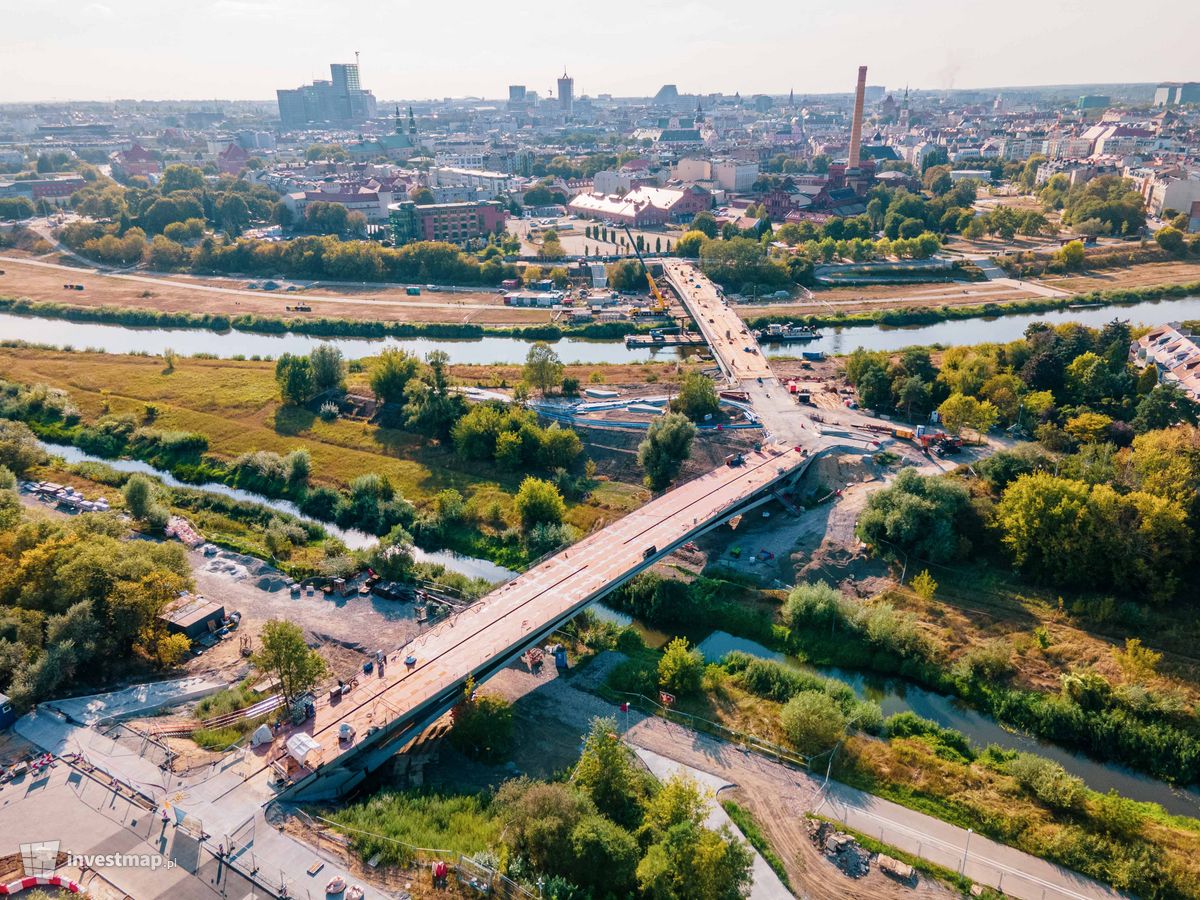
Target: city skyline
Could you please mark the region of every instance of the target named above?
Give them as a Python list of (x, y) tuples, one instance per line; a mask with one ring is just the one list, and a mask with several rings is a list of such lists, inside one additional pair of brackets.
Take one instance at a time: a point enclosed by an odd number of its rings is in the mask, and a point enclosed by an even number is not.
[[(401, 32), (423, 36), (398, 47), (390, 29), (363, 28), (363, 22), (386, 22), (392, 10), (372, 0), (349, 0), (333, 18), (318, 0), (220, 0), (196, 4), (126, 0), (119, 6), (99, 0), (52, 6), (0, 1), (0, 12), (11, 26), (0, 81), (0, 102), (135, 99), (158, 100), (271, 100), (278, 88), (320, 79), (327, 60), (352, 61), (360, 51), (364, 83), (379, 99), (465, 97), (504, 98), (508, 84), (524, 84), (544, 98), (553, 96), (564, 62), (575, 82), (575, 95), (651, 96), (662, 84), (675, 83), (683, 93), (846, 93), (856, 65), (869, 63), (872, 84), (907, 85), (923, 90), (1188, 80), (1196, 74), (1173, 60), (1188, 60), (1190, 36), (1200, 30), (1200, 7), (1185, 0), (1168, 0), (1157, 7), (1156, 20), (1167, 24), (1153, 42), (1130, 42), (1127, 9), (1109, 0), (1048, 5), (1018, 0), (1005, 9), (1005, 24), (944, 0), (925, 5), (919, 16), (877, 0), (867, 0), (854, 9), (803, 9), (770, 2), (742, 21), (715, 0), (692, 0), (681, 8), (649, 9), (621, 0), (590, 18), (586, 36), (564, 40), (559, 22), (529, 11), (500, 9), (470, 0), (452, 22), (427, 8), (407, 11)], [(645, 42), (630, 38), (632, 21), (646, 35), (663, 36), (647, 54)], [(554, 47), (551, 55), (520, 52), (521, 46)], [(47, 59), (44, 40), (53, 34), (56, 53)]]

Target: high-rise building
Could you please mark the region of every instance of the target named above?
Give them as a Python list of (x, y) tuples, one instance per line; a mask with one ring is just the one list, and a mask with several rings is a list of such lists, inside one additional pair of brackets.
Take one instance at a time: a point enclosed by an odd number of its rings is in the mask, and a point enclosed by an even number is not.
[(1173, 106), (1200, 103), (1200, 82), (1164, 82), (1157, 86), (1153, 103), (1157, 106)]
[(526, 98), (526, 89), (525, 85), (510, 85), (508, 89), (508, 99), (510, 104), (520, 104), (525, 102)]
[(560, 111), (568, 115), (572, 112), (574, 97), (574, 79), (569, 76), (564, 69), (564, 75), (557, 80), (558, 92), (558, 96)]
[(375, 117), (377, 108), (375, 99), (370, 90), (362, 90), (358, 64), (334, 64), (330, 65), (331, 81), (318, 80), (295, 89), (283, 89), (276, 91), (282, 128), (295, 129), (317, 124), (347, 125), (359, 123)]

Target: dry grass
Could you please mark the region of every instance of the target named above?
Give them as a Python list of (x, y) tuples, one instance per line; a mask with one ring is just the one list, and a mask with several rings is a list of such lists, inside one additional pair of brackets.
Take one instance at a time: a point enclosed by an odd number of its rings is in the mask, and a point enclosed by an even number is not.
[[(1060, 675), (1075, 668), (1092, 667), (1116, 685), (1129, 680), (1120, 667), (1114, 652), (1124, 647), (1123, 635), (1136, 636), (1132, 630), (1122, 627), (1122, 638), (1087, 628), (1060, 606), (1058, 594), (1007, 581), (991, 571), (973, 569), (959, 573), (935, 572), (939, 586), (934, 600), (925, 601), (905, 587), (886, 591), (886, 600), (898, 608), (914, 611), (921, 626), (937, 647), (937, 657), (949, 666), (969, 652), (994, 640), (1004, 640), (1013, 648), (1014, 687), (1054, 693), (1060, 689)], [(1165, 651), (1157, 672), (1143, 683), (1157, 692), (1179, 692), (1192, 704), (1200, 703), (1200, 659), (1191, 655), (1192, 641), (1165, 642), (1163, 629), (1152, 624), (1141, 637), (1147, 645)]]
[[(43, 383), (68, 390), (87, 419), (108, 413), (142, 416), (148, 403), (157, 406), (156, 427), (197, 432), (207, 436), (213, 456), (229, 460), (253, 450), (268, 450), (283, 454), (301, 447), (311, 452), (313, 481), (342, 487), (359, 475), (374, 472), (386, 476), (405, 497), (417, 503), (448, 487), (459, 490), (465, 497), (498, 498), (505, 506), (525, 473), (478, 473), (477, 467), (466, 465), (452, 452), (413, 434), (346, 419), (325, 422), (310, 412), (280, 405), (272, 363), (228, 360), (180, 359), (172, 373), (166, 373), (160, 358), (2, 348), (0, 352), (0, 377), (26, 383)], [(578, 527), (589, 530), (600, 518), (613, 519), (643, 502), (644, 491), (629, 484), (603, 483), (585, 503), (572, 506), (567, 520)]]
[(949, 306), (976, 305), (987, 303), (1003, 303), (1036, 297), (1034, 293), (1021, 289), (991, 282), (951, 282), (947, 283), (917, 283), (905, 285), (875, 285), (851, 286), (815, 291), (813, 301), (766, 304), (738, 305), (737, 310), (742, 317), (797, 315), (827, 315), (834, 311), (847, 313)]
[(1145, 263), (1131, 267), (1101, 270), (1095, 272), (1069, 276), (1050, 277), (1043, 280), (1057, 288), (1078, 292), (1135, 288), (1200, 281), (1200, 262), (1178, 260), (1174, 261)]
[[(253, 314), (270, 317), (335, 318), (376, 321), (473, 323), (503, 325), (544, 323), (550, 321), (551, 311), (507, 308), (496, 292), (451, 293), (422, 291), (421, 297), (409, 297), (402, 288), (379, 285), (318, 284), (298, 293), (275, 293), (246, 291), (247, 280), (224, 278), (195, 278), (184, 275), (159, 276), (141, 273), (126, 275), (100, 274), (81, 269), (68, 271), (7, 259), (2, 267), (6, 273), (0, 280), (0, 291), (6, 296), (81, 306), (115, 306), (167, 311), (234, 315)], [(314, 307), (310, 313), (289, 313), (284, 307), (302, 301)], [(63, 291), (64, 282), (84, 284), (85, 291)], [(203, 288), (220, 288), (241, 293), (223, 293)], [(352, 302), (331, 302), (333, 298), (342, 298)]]

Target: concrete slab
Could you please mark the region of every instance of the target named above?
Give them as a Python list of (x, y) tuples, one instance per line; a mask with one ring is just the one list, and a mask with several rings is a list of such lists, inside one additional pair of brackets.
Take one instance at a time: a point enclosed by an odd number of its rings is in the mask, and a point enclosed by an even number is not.
[(58, 710), (78, 724), (90, 725), (105, 719), (114, 719), (148, 714), (160, 709), (196, 700), (213, 693), (227, 686), (226, 681), (201, 675), (137, 685), (123, 690), (80, 697), (49, 701), (43, 704)]

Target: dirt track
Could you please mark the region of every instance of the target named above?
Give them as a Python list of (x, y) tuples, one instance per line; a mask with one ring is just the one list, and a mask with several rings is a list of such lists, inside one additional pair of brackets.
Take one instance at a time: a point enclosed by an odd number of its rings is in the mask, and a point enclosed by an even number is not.
[[(296, 292), (278, 293), (248, 290), (248, 284), (262, 279), (195, 278), (183, 275), (161, 276), (139, 272), (103, 274), (73, 267), (59, 268), (55, 259), (29, 260), (6, 254), (0, 264), (0, 295), (81, 306), (118, 306), (162, 311), (299, 318), (340, 318), (358, 320), (492, 324), (529, 324), (549, 322), (550, 311), (506, 308), (497, 292), (422, 292), (420, 297), (409, 297), (401, 287), (383, 285), (317, 284)], [(302, 302), (312, 306), (311, 312), (289, 312), (284, 307)], [(64, 283), (84, 284), (84, 291), (64, 290)]]

